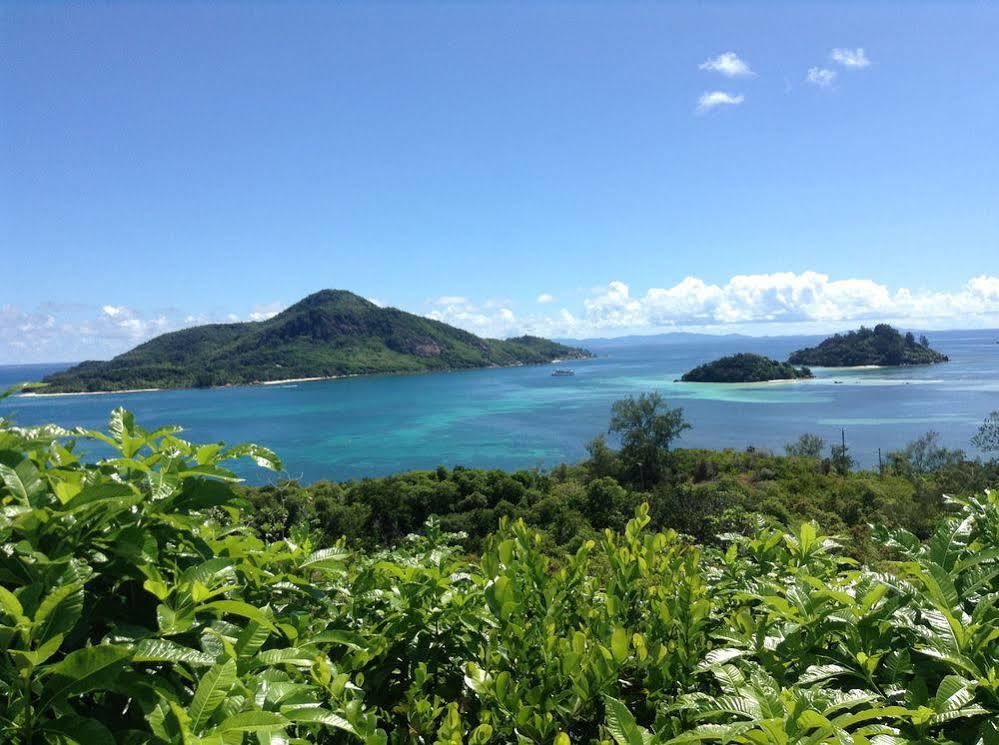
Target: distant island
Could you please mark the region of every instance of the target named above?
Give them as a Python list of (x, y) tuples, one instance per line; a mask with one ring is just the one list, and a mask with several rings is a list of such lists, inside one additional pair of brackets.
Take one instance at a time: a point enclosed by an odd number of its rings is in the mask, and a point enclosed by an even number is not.
[(927, 338), (923, 336), (917, 341), (911, 332), (904, 335), (888, 324), (878, 324), (873, 329), (864, 327), (844, 334), (837, 334), (828, 338), (816, 346), (797, 350), (789, 356), (788, 362), (796, 364), (830, 367), (865, 366), (871, 365), (884, 366), (899, 366), (941, 363), (950, 360), (947, 356), (930, 348)]
[(311, 295), (266, 321), (197, 326), (159, 336), (109, 361), (88, 361), (44, 379), (42, 393), (118, 391), (142, 389), (206, 387), (380, 373), (405, 373), (523, 365), (592, 357), (587, 350), (528, 335), (504, 340), (486, 339), (435, 320), (391, 308), (383, 308), (349, 291), (324, 290)]
[(797, 368), (789, 363), (783, 363), (761, 355), (749, 353), (741, 353), (727, 356), (694, 368), (682, 376), (681, 380), (685, 382), (736, 383), (747, 383), (812, 378), (812, 373), (807, 367)]

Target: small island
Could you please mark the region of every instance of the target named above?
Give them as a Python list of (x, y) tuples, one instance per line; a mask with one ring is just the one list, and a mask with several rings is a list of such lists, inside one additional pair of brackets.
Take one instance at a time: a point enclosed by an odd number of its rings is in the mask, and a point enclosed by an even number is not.
[(872, 366), (903, 366), (941, 363), (950, 360), (947, 356), (930, 348), (927, 338), (922, 335), (918, 341), (910, 331), (904, 335), (888, 324), (878, 324), (873, 329), (865, 327), (843, 334), (837, 334), (826, 339), (817, 346), (797, 350), (788, 357), (789, 363), (827, 367)]
[(101, 392), (175, 388), (196, 388), (308, 380), (370, 374), (411, 373), (539, 364), (592, 357), (589, 351), (533, 336), (489, 340), (436, 320), (379, 305), (345, 290), (323, 290), (307, 297), (266, 321), (198, 326), (160, 335), (109, 361), (89, 361), (45, 378), (37, 393)]
[(733, 354), (699, 366), (684, 374), (680, 379), (684, 382), (738, 383), (748, 383), (811, 378), (813, 373), (806, 367), (798, 368), (789, 363), (783, 363), (761, 355), (749, 353)]

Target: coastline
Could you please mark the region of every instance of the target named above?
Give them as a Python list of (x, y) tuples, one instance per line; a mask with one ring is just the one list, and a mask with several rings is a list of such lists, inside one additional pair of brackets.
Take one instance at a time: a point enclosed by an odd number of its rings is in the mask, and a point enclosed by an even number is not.
[[(13, 397), (39, 397), (106, 395), (157, 392), (175, 390), (215, 390), (238, 387), (275, 386), (286, 384), (317, 382), (363, 377), (390, 375), (416, 375), (461, 372), (473, 370), (506, 369), (520, 367), (554, 365), (568, 360), (562, 359), (537, 363), (526, 363), (520, 362), (509, 365), (493, 365), (464, 368), (453, 368), (436, 370), (354, 373), (336, 375), (303, 377), (251, 382), (205, 388), (180, 387), (176, 388), (152, 388), (94, 391), (53, 392), (29, 391), (16, 394)], [(570, 358), (574, 360), (593, 359), (598, 355), (591, 355), (590, 357)]]
[(130, 389), (107, 391), (83, 391), (61, 392), (43, 393), (35, 391), (28, 391), (16, 394), (15, 397), (45, 397), (68, 396), (105, 395), (138, 393), (153, 392), (166, 390), (161, 388), (145, 388), (143, 389)]

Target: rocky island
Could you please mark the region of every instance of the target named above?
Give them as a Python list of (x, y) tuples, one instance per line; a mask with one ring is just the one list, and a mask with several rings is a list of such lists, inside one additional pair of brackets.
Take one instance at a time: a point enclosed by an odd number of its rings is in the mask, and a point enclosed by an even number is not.
[(806, 367), (798, 368), (789, 363), (783, 363), (761, 355), (749, 353), (741, 353), (720, 358), (712, 362), (701, 365), (684, 374), (680, 379), (684, 382), (738, 383), (748, 383), (811, 378), (813, 373)]
[(531, 335), (502, 340), (483, 338), (438, 321), (392, 308), (383, 308), (349, 291), (324, 290), (311, 295), (266, 321), (197, 326), (159, 336), (109, 361), (89, 361), (45, 378), (40, 393), (118, 391), (141, 389), (208, 387), (379, 373), (405, 373), (522, 365), (591, 357), (591, 352)]
[(878, 324), (873, 329), (865, 327), (843, 334), (837, 334), (826, 339), (817, 346), (797, 350), (788, 357), (789, 362), (795, 364), (831, 367), (864, 366), (897, 366), (931, 364), (949, 361), (948, 357), (930, 348), (927, 338), (923, 335), (918, 341), (910, 331), (904, 335), (888, 324)]

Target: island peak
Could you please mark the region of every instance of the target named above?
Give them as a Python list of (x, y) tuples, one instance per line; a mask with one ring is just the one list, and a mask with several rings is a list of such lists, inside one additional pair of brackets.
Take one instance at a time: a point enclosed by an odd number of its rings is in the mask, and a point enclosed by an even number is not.
[(783, 363), (762, 355), (750, 353), (732, 354), (694, 368), (681, 377), (682, 382), (742, 383), (766, 382), (776, 380), (793, 380), (813, 377), (808, 367), (797, 368), (787, 362)]
[(927, 338), (923, 335), (918, 341), (912, 332), (903, 334), (888, 324), (879, 324), (871, 328), (865, 327), (842, 334), (838, 333), (826, 339), (816, 346), (800, 349), (791, 354), (787, 360), (791, 363), (826, 367), (879, 366), (902, 366), (940, 363), (950, 361), (947, 356), (930, 348)]

